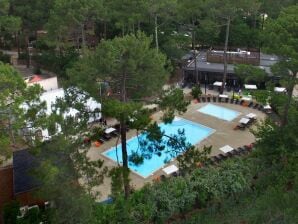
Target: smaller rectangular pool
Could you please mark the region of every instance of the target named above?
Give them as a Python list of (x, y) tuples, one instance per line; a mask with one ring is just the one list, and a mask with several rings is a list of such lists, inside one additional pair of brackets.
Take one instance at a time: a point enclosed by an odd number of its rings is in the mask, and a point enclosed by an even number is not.
[[(172, 135), (177, 134), (178, 130), (184, 130), (185, 132), (186, 142), (190, 143), (190, 144), (194, 145), (198, 143), (209, 136), (210, 134), (214, 133), (215, 130), (197, 123), (181, 118), (176, 117), (172, 123), (168, 124), (160, 123), (159, 126), (167, 135)], [(165, 149), (160, 155), (152, 154), (152, 158), (144, 158), (144, 162), (139, 165), (129, 162), (129, 168), (133, 171), (137, 173), (141, 176), (145, 178), (147, 177), (157, 170), (164, 166), (169, 160), (173, 159), (171, 155)], [(111, 159), (117, 163), (117, 159), (121, 164), (122, 160), (121, 143), (117, 147), (113, 147), (107, 151), (103, 152), (103, 155)], [(145, 138), (144, 134), (140, 134), (139, 137), (134, 137), (128, 140), (127, 141), (127, 148), (128, 156), (130, 155), (139, 148), (139, 143), (138, 138), (141, 139)]]
[(198, 110), (200, 112), (217, 118), (228, 121), (232, 121), (234, 119), (241, 114), (240, 113), (240, 112), (234, 110), (228, 109), (224, 107), (218, 106), (211, 104), (207, 104), (207, 105), (203, 107)]

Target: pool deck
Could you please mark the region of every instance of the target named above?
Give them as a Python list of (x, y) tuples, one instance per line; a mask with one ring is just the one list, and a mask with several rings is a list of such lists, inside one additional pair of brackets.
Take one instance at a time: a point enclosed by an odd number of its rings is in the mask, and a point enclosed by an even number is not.
[[(255, 138), (251, 132), (247, 129), (244, 131), (232, 129), (238, 124), (240, 119), (249, 113), (256, 113), (258, 121), (264, 119), (266, 115), (260, 111), (250, 108), (228, 103), (212, 103), (212, 104), (234, 110), (242, 113), (232, 121), (226, 121), (196, 111), (209, 103), (191, 103), (188, 108), (187, 112), (181, 115), (176, 115), (183, 118), (206, 126), (216, 130), (214, 133), (195, 146), (201, 149), (204, 145), (208, 146), (212, 145), (212, 150), (211, 155), (215, 155), (222, 153), (219, 148), (226, 145), (229, 145), (235, 148), (241, 146), (254, 142)], [(114, 138), (99, 147), (92, 146), (87, 154), (92, 160), (96, 160), (100, 159), (104, 160), (104, 165), (110, 168), (115, 167), (116, 163), (112, 160), (102, 155), (103, 152), (113, 147), (117, 144), (117, 139)], [(141, 188), (144, 184), (152, 182), (153, 179), (165, 173), (160, 169), (145, 179), (132, 171), (130, 175), (132, 185), (135, 189)], [(94, 188), (95, 191), (100, 193), (98, 200), (104, 200), (110, 195), (110, 186), (111, 182), (109, 178), (105, 178), (104, 183), (99, 186)], [(127, 140), (133, 137), (137, 134), (133, 129), (127, 133)], [(158, 112), (153, 115), (153, 119), (159, 121), (162, 113)], [(165, 167), (176, 163), (175, 160), (165, 165)]]

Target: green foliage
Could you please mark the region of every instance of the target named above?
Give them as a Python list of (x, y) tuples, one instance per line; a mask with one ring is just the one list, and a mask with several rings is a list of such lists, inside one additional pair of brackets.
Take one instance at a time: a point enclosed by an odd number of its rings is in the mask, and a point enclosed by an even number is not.
[[(12, 152), (12, 148), (24, 141), (18, 133), (20, 130), (26, 126), (26, 122), (32, 122), (33, 128), (35, 124), (39, 120), (41, 113), (38, 117), (38, 112), (43, 109), (43, 105), (38, 101), (39, 96), (41, 93), (41, 88), (37, 86), (26, 87), (26, 85), (23, 79), (17, 71), (13, 69), (10, 65), (4, 64), (0, 62), (0, 122), (1, 126), (0, 133), (0, 155), (5, 158), (10, 157)], [(24, 105), (28, 106), (32, 105), (31, 110), (24, 110)], [(16, 116), (19, 119), (15, 119)], [(33, 106), (32, 104), (36, 104)], [(2, 157), (0, 161), (2, 161)]]
[(185, 152), (177, 157), (177, 159), (179, 167), (180, 172), (183, 174), (191, 173), (192, 171), (206, 163), (208, 161), (208, 157), (211, 151), (212, 147), (213, 146), (204, 146), (202, 150), (202, 151), (197, 148), (193, 146), (189, 148), (185, 151)]
[(297, 5), (291, 6), (283, 10), (279, 16), (276, 20), (269, 20), (266, 26), (265, 42), (266, 50), (271, 53), (274, 53), (278, 55), (283, 57), (282, 63), (284, 68), (292, 70), (294, 74), (297, 73), (298, 57), (297, 42), (298, 44), (297, 32), (296, 34), (298, 17), (297, 15), (298, 7)]
[(5, 54), (0, 51), (0, 61), (2, 61), (4, 63), (10, 63), (10, 56)]
[(271, 95), (273, 95), (269, 92), (271, 91), (265, 90), (254, 90), (256, 91), (252, 91), (250, 92), (252, 96), (256, 99), (256, 101), (263, 104), (264, 106), (266, 103), (270, 103), (267, 101), (269, 100)]
[(259, 84), (266, 81), (267, 77), (267, 73), (262, 69), (251, 65), (239, 64), (240, 65), (236, 65), (234, 71), (235, 69), (235, 74), (239, 77), (242, 82), (242, 84), (246, 83), (250, 83)]
[(186, 112), (188, 106), (190, 102), (189, 101), (185, 101), (184, 98), (183, 90), (176, 88), (171, 88), (169, 89), (164, 91), (160, 97), (159, 103), (158, 101), (159, 106), (164, 113), (162, 118), (165, 123), (170, 123), (174, 118), (176, 113), (180, 114)]
[(202, 92), (199, 86), (194, 86), (191, 91), (191, 94), (195, 100), (196, 99), (199, 97), (201, 97), (199, 96), (203, 93)]

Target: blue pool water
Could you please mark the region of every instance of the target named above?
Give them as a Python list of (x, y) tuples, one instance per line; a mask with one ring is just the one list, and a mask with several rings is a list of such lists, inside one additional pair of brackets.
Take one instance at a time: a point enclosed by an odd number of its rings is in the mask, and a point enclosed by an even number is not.
[[(214, 132), (215, 130), (205, 126), (180, 118), (175, 118), (171, 124), (166, 124), (162, 123), (158, 125), (161, 129), (167, 135), (173, 135), (178, 133), (178, 130), (184, 129), (185, 133), (186, 141), (192, 145), (196, 144)], [(149, 159), (144, 158), (144, 162), (140, 165), (136, 165), (130, 162), (129, 164), (129, 168), (145, 178), (157, 170), (164, 166), (165, 163), (171, 159), (172, 159), (168, 152), (167, 154), (164, 149), (160, 156), (153, 154), (151, 158)], [(122, 161), (121, 143), (117, 146), (117, 155), (116, 153), (116, 148), (115, 146), (102, 154), (117, 162), (117, 156), (118, 153), (118, 158), (121, 163)], [(128, 157), (132, 152), (137, 150), (139, 146), (139, 142), (137, 136), (127, 141), (127, 145)], [(144, 135), (139, 135), (139, 139), (144, 138)]]
[(234, 119), (238, 116), (239, 116), (240, 112), (234, 110), (228, 109), (224, 107), (218, 106), (211, 104), (207, 104), (207, 105), (199, 109), (198, 111), (202, 113), (207, 114), (211, 116), (213, 116), (223, 120), (230, 121)]

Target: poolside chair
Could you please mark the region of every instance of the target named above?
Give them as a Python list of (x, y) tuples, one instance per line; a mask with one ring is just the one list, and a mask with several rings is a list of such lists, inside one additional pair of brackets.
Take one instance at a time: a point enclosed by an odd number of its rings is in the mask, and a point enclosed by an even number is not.
[(253, 109), (257, 109), (259, 106), (259, 104), (257, 102), (253, 107)]
[(119, 135), (119, 133), (115, 131), (114, 131), (110, 133), (112, 137), (118, 137)]
[(104, 134), (103, 137), (103, 139), (107, 141), (111, 139), (112, 138), (111, 135), (107, 134)]
[(219, 160), (224, 160), (228, 158), (227, 155), (223, 154), (220, 154), (217, 156), (221, 159)]
[(207, 102), (206, 101), (206, 98), (205, 97), (201, 97), (203, 103)]
[(232, 104), (234, 103), (234, 99), (232, 97), (230, 100), (231, 105)]
[(214, 156), (212, 157), (215, 162), (218, 163), (222, 160), (221, 159), (219, 156)]
[(222, 98), (220, 97), (218, 97), (218, 102), (221, 103), (222, 102)]
[(225, 101), (227, 104), (229, 100), (229, 98), (226, 98)]
[(162, 181), (165, 181), (166, 180), (166, 176), (162, 174), (160, 177), (161, 182)]
[(233, 150), (226, 153), (226, 155), (230, 158), (231, 158), (235, 155), (231, 152), (235, 151)]
[(98, 141), (102, 144), (106, 141), (102, 138), (100, 138), (96, 141)]
[(247, 154), (248, 152), (248, 150), (243, 147), (239, 147), (239, 149), (242, 155), (243, 154)]
[(171, 175), (171, 176), (176, 177), (178, 177), (178, 173), (177, 172), (173, 172)]
[(213, 102), (217, 102), (217, 97), (215, 96), (213, 96)]
[(239, 99), (237, 99), (233, 102), (236, 104), (239, 104)]
[(264, 106), (263, 105), (259, 105), (257, 109), (260, 111), (264, 111)]
[(208, 95), (207, 100), (209, 103), (211, 99), (210, 100), (210, 96), (209, 97)]
[(247, 151), (251, 152), (253, 148), (253, 145), (251, 144), (249, 145), (244, 145), (244, 147)]

